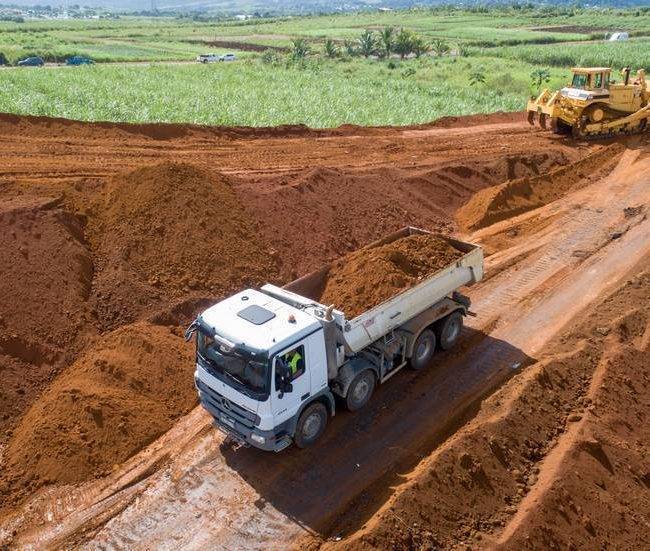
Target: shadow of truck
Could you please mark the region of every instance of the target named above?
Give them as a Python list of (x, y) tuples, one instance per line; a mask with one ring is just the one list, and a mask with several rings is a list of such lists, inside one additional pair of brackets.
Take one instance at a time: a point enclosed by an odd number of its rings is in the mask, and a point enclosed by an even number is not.
[(366, 408), (353, 414), (340, 407), (321, 438), (313, 447), (301, 450), (293, 446), (277, 454), (250, 448), (235, 448), (223, 443), (221, 452), (226, 463), (240, 474), (261, 496), (255, 504), (261, 509), (269, 504), (308, 530), (327, 535), (335, 525), (340, 532), (339, 519), (346, 510), (345, 532), (355, 530), (384, 503), (400, 480), (422, 459), (476, 414), (482, 401), (522, 367), (531, 363), (532, 359), (505, 341), (493, 338), (480, 331), (465, 328), (457, 349), (447, 352), (437, 352), (430, 368), (420, 371), (404, 370), (396, 375), (388, 385), (381, 385)]

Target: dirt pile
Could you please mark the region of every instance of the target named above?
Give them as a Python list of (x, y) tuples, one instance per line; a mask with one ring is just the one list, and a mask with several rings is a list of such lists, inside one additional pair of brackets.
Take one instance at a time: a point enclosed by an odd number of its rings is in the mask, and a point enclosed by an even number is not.
[(332, 304), (345, 311), (346, 315), (352, 318), (405, 290), (415, 285), (425, 277), (443, 268), (463, 255), (440, 236), (428, 235), (412, 235), (381, 246), (363, 249), (350, 254), (335, 262), (330, 269), (325, 286), (319, 301), (327, 305)]
[(57, 367), (68, 361), (74, 356), (80, 336), (94, 329), (85, 305), (90, 290), (92, 275), (92, 265), (89, 253), (83, 242), (82, 227), (78, 219), (58, 208), (58, 201), (51, 198), (33, 197), (0, 201), (0, 434), (4, 436), (5, 430), (21, 413), (36, 393), (47, 384)]
[(31, 492), (46, 483), (73, 483), (106, 473), (168, 429), (177, 417), (187, 412), (198, 401), (192, 380), (193, 360), (192, 347), (167, 328), (140, 322), (117, 330), (103, 337), (72, 365), (63, 371), (23, 417), (16, 428), (5, 453), (6, 468), (2, 480), (4, 493), (11, 493), (14, 497), (25, 492)]
[[(645, 305), (650, 298), (650, 274), (647, 260), (643, 271), (588, 311), (579, 325), (571, 328), (549, 345), (549, 354), (517, 376), (484, 403), (478, 416), (419, 465), (361, 529), (339, 543), (325, 546), (352, 549), (474, 548), (545, 549), (643, 548), (646, 540), (650, 507), (647, 447), (650, 437), (646, 416), (650, 403), (650, 374), (647, 360), (650, 349), (650, 317)], [(349, 523), (360, 511), (350, 511)]]
[(476, 230), (547, 204), (604, 176), (614, 168), (617, 160), (626, 148), (620, 144), (613, 144), (601, 148), (593, 153), (575, 162), (536, 177), (525, 177), (514, 180), (509, 180), (501, 184), (484, 189), (475, 194), (456, 214), (459, 225), (466, 230)]
[(149, 306), (178, 299), (193, 292), (209, 295), (220, 296), (246, 285), (273, 279), (276, 269), (273, 253), (262, 243), (254, 221), (232, 192), (230, 179), (222, 175), (198, 169), (191, 165), (166, 162), (119, 175), (109, 183), (104, 193), (92, 207), (89, 218), (88, 233), (97, 265), (97, 276), (94, 286), (94, 303), (103, 324), (109, 327), (132, 320)]
[[(238, 195), (255, 211), (261, 230), (283, 260), (282, 281), (288, 281), (319, 268), (323, 263), (346, 254), (407, 225), (423, 227), (450, 234), (455, 229), (452, 219), (453, 213), (477, 191), (508, 178), (535, 175), (546, 168), (568, 163), (570, 159), (561, 151), (552, 150), (547, 153), (524, 156), (516, 155), (495, 159), (466, 160), (443, 166), (409, 170), (396, 167), (386, 167), (353, 171), (333, 166), (319, 166), (270, 178), (252, 177), (237, 187)], [(302, 247), (296, 247), (295, 237), (301, 235)]]

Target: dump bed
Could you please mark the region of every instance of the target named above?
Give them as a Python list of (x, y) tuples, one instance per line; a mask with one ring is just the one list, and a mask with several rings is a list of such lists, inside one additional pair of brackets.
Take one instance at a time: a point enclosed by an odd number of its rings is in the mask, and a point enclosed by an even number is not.
[[(465, 254), (449, 265), (425, 278), (415, 286), (396, 295), (352, 319), (347, 319), (345, 315), (345, 305), (337, 305), (343, 310), (333, 312), (343, 340), (350, 351), (357, 352), (417, 315), (461, 287), (481, 280), (483, 275), (483, 251), (479, 246), (446, 237), (440, 236), (456, 249)], [(331, 264), (288, 284), (283, 289), (306, 299), (303, 304), (308, 302), (317, 303), (323, 292)], [(414, 234), (426, 234), (430, 232), (412, 227), (407, 227), (365, 247), (371, 249)]]

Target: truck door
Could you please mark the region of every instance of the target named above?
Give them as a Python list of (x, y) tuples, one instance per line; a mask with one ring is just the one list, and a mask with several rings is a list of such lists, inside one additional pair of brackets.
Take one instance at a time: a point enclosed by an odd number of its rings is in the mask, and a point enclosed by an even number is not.
[[(310, 352), (306, 341), (301, 341), (276, 354), (273, 361), (273, 378), (271, 391), (272, 401), (272, 409), (274, 417), (274, 425), (277, 426), (296, 414), (304, 400), (310, 396), (310, 371), (307, 367), (310, 361)], [(285, 380), (291, 383), (292, 388), (290, 392), (282, 391), (282, 373), (286, 373)]]

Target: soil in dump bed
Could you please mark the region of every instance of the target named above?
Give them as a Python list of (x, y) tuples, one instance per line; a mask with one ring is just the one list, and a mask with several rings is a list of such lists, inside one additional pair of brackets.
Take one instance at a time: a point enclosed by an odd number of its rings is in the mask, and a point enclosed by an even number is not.
[(429, 234), (408, 236), (385, 245), (357, 251), (338, 260), (331, 267), (325, 287), (319, 301), (324, 304), (333, 304), (351, 319), (398, 294), (416, 285), (424, 278), (442, 269), (465, 254), (456, 249), (441, 237)]

